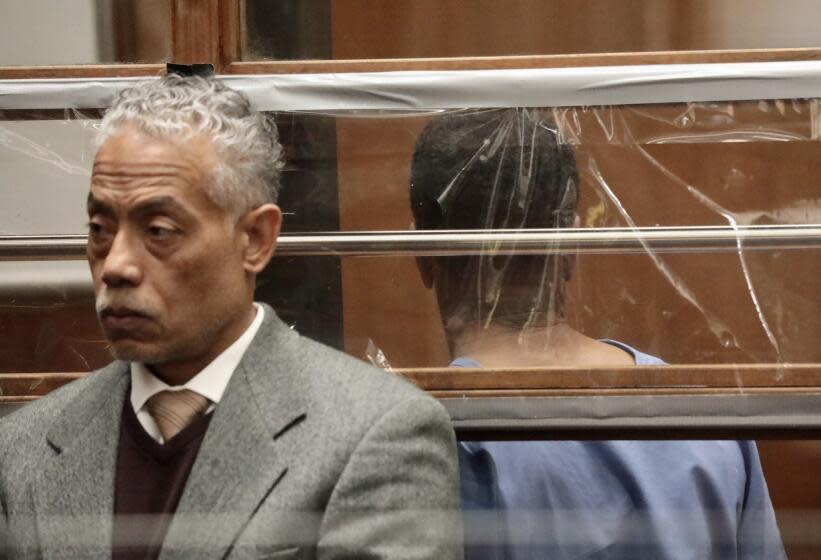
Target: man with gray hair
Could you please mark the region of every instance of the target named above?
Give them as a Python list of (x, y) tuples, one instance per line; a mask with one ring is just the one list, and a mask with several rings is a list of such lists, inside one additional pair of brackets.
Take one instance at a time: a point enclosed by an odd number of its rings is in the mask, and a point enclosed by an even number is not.
[(22, 409), (0, 423), (0, 558), (457, 558), (461, 556), (455, 442), (448, 418), (441, 405), (400, 379), (298, 335), (281, 322), (270, 307), (253, 301), (256, 277), (271, 260), (282, 220), (276, 203), (283, 157), (275, 126), (251, 107), (246, 97), (209, 78), (169, 76), (122, 91), (104, 117), (88, 198), (89, 232), (87, 250), (101, 326), (116, 361)]

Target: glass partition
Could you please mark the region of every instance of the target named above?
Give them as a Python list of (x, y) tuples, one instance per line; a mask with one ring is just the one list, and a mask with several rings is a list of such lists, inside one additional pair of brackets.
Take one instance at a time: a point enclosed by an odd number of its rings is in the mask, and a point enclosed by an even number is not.
[[(673, 364), (818, 363), (821, 359), (814, 335), (821, 329), (816, 303), (819, 250), (812, 228), (821, 221), (815, 177), (820, 175), (817, 100), (768, 101), (504, 110), (448, 110), (423, 112), (275, 113), (289, 160), (281, 201), (286, 220), (279, 254), (261, 280), (259, 293), (306, 332), (365, 360), (375, 352), (394, 368), (447, 366), (448, 349), (435, 290), (425, 288), (419, 268), (434, 262), (443, 267), (463, 266), (465, 276), (494, 273), (493, 282), (512, 282), (510, 290), (529, 301), (522, 272), (503, 264), (520, 262), (515, 252), (539, 252), (554, 267), (551, 251), (558, 252), (565, 268), (560, 313), (562, 322), (595, 339), (616, 339)], [(471, 209), (477, 220), (436, 225), (438, 238), (395, 252), (389, 242), (376, 252), (366, 238), (358, 251), (340, 251), (331, 246), (310, 255), (290, 249), (288, 235), (356, 233), (414, 235), (410, 188), (413, 153), (421, 133), (432, 121), (536, 119), (564, 151), (573, 170), (578, 202), (560, 229), (538, 238), (553, 223), (479, 218), (489, 210), (480, 203)], [(94, 149), (95, 121), (78, 112), (56, 119), (0, 122), (1, 234), (6, 235), (83, 235), (84, 201)], [(91, 311), (71, 298), (91, 290), (82, 261), (61, 262), (67, 286), (76, 281), (77, 289), (60, 289), (45, 263), (4, 261), (0, 265), (17, 275), (6, 274), (2, 322), (10, 336), (22, 338), (0, 372), (86, 370), (105, 360)], [(479, 239), (468, 249), (447, 250), (451, 230), (509, 230), (510, 239)], [(491, 124), (482, 139), (498, 150), (513, 150), (516, 144), (505, 124)], [(443, 185), (473, 171), (483, 155), (478, 152), (436, 178)], [(471, 281), (461, 285), (470, 295), (496, 301), (502, 289), (476, 296), (478, 286)], [(581, 237), (559, 247), (562, 228)], [(44, 352), (37, 329), (46, 329), (49, 350)], [(484, 302), (478, 312), (488, 322), (494, 317)], [(465, 181), (465, 196), (471, 198), (476, 178)], [(585, 232), (604, 236), (605, 241), (586, 239)], [(72, 259), (83, 257), (81, 238)], [(536, 231), (535, 241), (515, 237)], [(41, 281), (24, 282), (25, 271)]]
[(84, 118), (80, 113), (72, 115), (70, 111), (64, 120), (0, 120), (0, 177), (3, 203), (0, 207), (0, 235), (25, 235), (84, 234), (87, 219), (82, 202), (88, 191), (90, 175), (95, 149), (94, 140), (98, 121)]
[[(816, 98), (779, 100), (673, 103), (612, 106), (273, 112), (288, 158), (280, 204), (286, 217), (277, 255), (260, 279), (257, 295), (301, 333), (406, 376), (442, 399), (462, 439), (463, 466), (481, 454), (481, 441), (512, 439), (513, 451), (557, 461), (524, 496), (591, 489), (583, 498), (553, 508), (502, 492), (513, 505), (500, 517), (499, 506), (481, 494), (466, 517), (468, 546), (501, 544), (564, 554), (595, 546), (610, 533), (633, 535), (634, 558), (654, 542), (642, 531), (657, 521), (678, 537), (723, 514), (769, 516), (768, 494), (776, 512), (756, 535), (775, 556), (781, 538), (791, 559), (818, 557), (819, 497), (812, 476), (819, 466), (818, 421), (818, 264), (821, 253), (819, 198), (819, 106)], [(71, 110), (58, 114), (33, 112), (0, 122), (0, 381), (0, 404), (35, 398), (110, 361), (96, 323), (90, 279), (83, 260), (83, 212), (98, 120), (93, 112)], [(774, 425), (781, 440), (742, 441)], [(692, 497), (729, 500), (693, 509)], [(671, 507), (670, 487), (682, 489), (680, 510)], [(642, 503), (643, 496), (662, 496), (658, 508)], [(462, 476), (482, 475), (483, 462)], [(482, 493), (494, 487), (476, 483)]]

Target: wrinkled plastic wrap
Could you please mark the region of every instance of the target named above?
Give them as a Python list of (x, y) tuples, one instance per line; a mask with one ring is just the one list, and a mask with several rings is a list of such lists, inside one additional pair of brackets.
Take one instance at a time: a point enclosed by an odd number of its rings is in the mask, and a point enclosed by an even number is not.
[[(446, 206), (453, 192), (475, 203), (467, 218), (434, 226), (438, 228), (541, 228), (554, 226), (547, 217), (534, 218), (535, 183), (528, 157), (501, 165), (498, 154), (507, 150), (506, 158), (514, 158), (525, 130), (503, 122), (536, 113), (577, 166), (578, 204), (574, 211), (582, 228), (709, 226), (728, 228), (818, 223), (817, 174), (817, 105), (815, 101), (764, 101), (760, 102), (551, 109), (498, 113), (497, 127), (487, 123), (479, 138), (451, 139), (437, 179)], [(812, 246), (798, 250), (759, 248), (751, 251), (740, 241), (715, 249), (625, 251), (622, 255), (586, 254), (542, 261), (544, 279), (522, 294), (523, 274), (510, 264), (522, 261), (489, 245), (483, 258), (444, 257), (465, 270), (463, 282), (453, 289), (482, 324), (489, 324), (500, 311), (495, 305), (505, 297), (519, 300), (516, 314), (551, 313), (557, 309), (534, 309), (557, 297), (545, 286), (558, 279), (565, 283), (563, 313), (566, 323), (593, 338), (619, 339), (671, 363), (814, 362), (819, 359), (813, 338), (818, 326), (813, 280), (819, 254)], [(367, 302), (369, 327), (360, 329), (348, 321), (349, 348), (363, 348), (371, 337), (393, 366), (443, 365), (448, 355), (442, 340), (432, 340), (441, 327), (430, 320), (438, 305), (429, 303), (433, 292), (413, 287), (402, 279), (415, 276), (415, 263), (372, 262), (361, 258), (342, 265), (355, 281), (344, 288)], [(339, 192), (342, 204), (350, 204), (340, 219), (352, 229), (399, 229), (404, 223), (392, 217), (405, 212), (411, 153), (423, 125), (436, 117), (363, 119), (340, 118), (340, 151), (367, 152), (344, 170), (353, 189)], [(495, 166), (505, 179), (484, 187), (492, 191), (472, 197), (476, 173), (490, 174)], [(440, 356), (431, 358), (430, 345), (438, 343)], [(384, 314), (402, 321), (379, 320)], [(562, 227), (573, 224), (567, 214)], [(477, 110), (447, 113), (463, 115)]]
[[(713, 226), (726, 230), (722, 245), (689, 249), (685, 232), (675, 251), (639, 246), (622, 254), (587, 252), (527, 258), (487, 244), (482, 255), (434, 257), (464, 270), (461, 305), (487, 326), (515, 299), (515, 314), (537, 324), (552, 316), (593, 339), (617, 339), (671, 363), (817, 362), (821, 357), (814, 337), (821, 327), (817, 304), (818, 249), (810, 244), (799, 249), (726, 241), (736, 228), (787, 224), (807, 226), (821, 222), (818, 194), (819, 158), (819, 112), (816, 100), (769, 100), (763, 101), (502, 110), (471, 109), (403, 112), (275, 113), (289, 158), (281, 204), (286, 215), (285, 235), (304, 232), (407, 231), (413, 220), (410, 202), (411, 162), (417, 141), (428, 122), (493, 115), (478, 134), (448, 140), (437, 174), (444, 213), (454, 193), (471, 202), (472, 219), (436, 225), (435, 229), (504, 229), (568, 227), (632, 229)], [(301, 330), (365, 359), (369, 342), (394, 367), (446, 365), (449, 353), (434, 291), (424, 288), (414, 255), (389, 256), (374, 257), (298, 256), (283, 254), (263, 277), (261, 293)], [(0, 126), (0, 171), (3, 181), (0, 227), (2, 235), (81, 234), (84, 230), (84, 202), (92, 158), (96, 120), (72, 109), (56, 120), (4, 120)], [(83, 371), (108, 359), (88, 304), (90, 286), (83, 262), (27, 260), (1, 261), (2, 335), (15, 343), (3, 345), (1, 371)], [(544, 201), (530, 166), (542, 156), (541, 144), (522, 150), (525, 120), (550, 137), (567, 165), (576, 166), (572, 179), (579, 202), (554, 209), (562, 219), (539, 215), (557, 201)], [(480, 198), (472, 173), (500, 173)], [(542, 272), (538, 282), (517, 268), (522, 261)], [(315, 292), (327, 298), (317, 304)]]
[[(514, 253), (518, 242), (491, 240), (469, 252), (443, 251), (453, 239), (436, 225), (439, 241), (400, 252), (389, 240), (378, 251), (342, 252), (317, 240), (312, 256), (290, 251), (284, 237), (277, 258), (260, 280), (259, 298), (271, 302), (294, 328), (355, 355), (398, 367), (443, 366), (453, 357), (435, 291), (424, 286), (417, 262), (471, 263), (464, 275), (466, 303), (487, 326), (501, 311), (493, 302), (516, 299), (516, 315), (533, 315), (528, 322), (560, 322), (593, 339), (617, 339), (671, 363), (816, 363), (820, 355), (813, 338), (821, 320), (816, 310), (817, 235), (807, 230), (804, 243), (788, 245), (767, 238), (769, 228), (785, 225), (806, 229), (820, 221), (817, 187), (819, 116), (817, 100), (803, 97), (818, 90), (821, 64), (805, 62), (450, 72), (409, 72), (346, 75), (240, 76), (225, 78), (229, 84), (246, 92), (258, 107), (274, 112), (288, 159), (281, 201), (285, 234), (408, 234), (413, 218), (410, 201), (411, 163), (418, 138), (430, 121), (493, 111), (502, 120), (527, 114), (545, 124), (576, 170), (577, 202), (555, 233), (570, 232), (569, 226), (623, 236), (656, 227), (667, 241), (629, 243), (620, 250), (595, 251), (581, 241), (577, 252), (542, 242), (543, 280), (504, 295), (511, 281), (525, 284), (514, 263), (537, 261)], [(0, 178), (0, 236), (83, 234), (84, 204), (99, 113), (115, 92), (135, 79), (30, 80), (0, 82)], [(1, 329), (11, 342), (3, 347), (0, 371), (84, 371), (109, 359), (87, 303), (91, 292), (81, 250), (56, 261), (21, 252), (0, 262)], [(513, 202), (519, 212), (534, 217), (525, 169), (513, 183), (500, 175), (491, 192)], [(463, 161), (449, 160), (437, 180), (446, 183), (493, 164), (465, 139)], [(524, 222), (512, 215), (456, 224), (476, 232), (554, 227), (549, 221)], [(495, 154), (516, 149), (518, 138), (502, 125), (483, 135)], [(696, 243), (685, 228), (714, 227), (722, 237), (715, 243)], [(460, 191), (483, 216), (497, 200), (473, 198), (469, 179)], [(533, 106), (539, 99), (551, 107), (505, 110), (509, 106)], [(747, 236), (751, 227), (759, 238), (754, 246)], [(781, 91), (791, 93), (791, 99), (775, 98)]]
[[(295, 329), (385, 369), (445, 366), (461, 354), (472, 358), (475, 349), (507, 347), (489, 367), (533, 365), (588, 366), (555, 351), (570, 333), (579, 345), (614, 339), (672, 364), (819, 363), (819, 243), (811, 229), (821, 223), (819, 105), (815, 98), (513, 108), (475, 105), (454, 105), (458, 87), (440, 105), (425, 107), (426, 81), (406, 75), (420, 96), (380, 90), (356, 97), (357, 103), (378, 100), (372, 108), (324, 105), (324, 96), (313, 110), (273, 110), (288, 159), (280, 202), (285, 221), (278, 255), (260, 278), (257, 298), (270, 303)], [(64, 111), (54, 106), (55, 97), (27, 98), (21, 83), (0, 123), (0, 236), (44, 236), (47, 244), (62, 235), (81, 235), (97, 117), (91, 109), (111, 97), (107, 87), (83, 86), (95, 95)], [(0, 262), (0, 373), (89, 371), (110, 360), (94, 316), (90, 278), (80, 251), (55, 259), (18, 251)], [(548, 419), (558, 428), (581, 425), (623, 427), (620, 423), (651, 419), (660, 411), (641, 400), (576, 397), (545, 404), (536, 400), (493, 400), (494, 410), (459, 398), (449, 409), (457, 424), (514, 414), (524, 422)], [(818, 470), (818, 445), (779, 442), (758, 447), (782, 527), (794, 541), (815, 544), (812, 531), (802, 531), (803, 511), (782, 513), (787, 508), (816, 508), (821, 499), (813, 483), (784, 468), (783, 456), (804, 473)], [(711, 422), (740, 401), (727, 396), (678, 396), (664, 401), (661, 428), (674, 428), (693, 416)], [(738, 426), (744, 413), (763, 424), (792, 421), (789, 412), (817, 418), (817, 395), (806, 394), (787, 411), (776, 397), (758, 408), (739, 406), (727, 426)], [(618, 250), (590, 245), (583, 233), (598, 231), (628, 241)], [(318, 234), (356, 237), (360, 250), (341, 252)], [(276, 93), (243, 76), (235, 79), (258, 101)], [(457, 248), (455, 231), (492, 236), (467, 250)], [(577, 241), (524, 242), (530, 234), (581, 234)], [(622, 364), (629, 354), (611, 345), (595, 364)], [(781, 226), (795, 226), (803, 242), (780, 243), (774, 233)], [(312, 254), (289, 249), (289, 235), (314, 239)], [(399, 241), (426, 231), (437, 235), (401, 252)], [(703, 244), (689, 228), (714, 228), (720, 235)], [(652, 230), (663, 235), (660, 244), (638, 234)], [(535, 97), (540, 84), (531, 82), (520, 94)], [(587, 95), (606, 95), (607, 87), (586, 89)], [(743, 371), (735, 378), (741, 391), (745, 385)], [(304, 78), (293, 87), (309, 87), (312, 80)]]

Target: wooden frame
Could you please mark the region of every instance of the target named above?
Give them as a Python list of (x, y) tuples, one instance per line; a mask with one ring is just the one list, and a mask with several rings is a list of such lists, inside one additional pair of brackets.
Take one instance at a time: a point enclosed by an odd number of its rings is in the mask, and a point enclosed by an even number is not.
[[(821, 48), (644, 52), (565, 55), (431, 58), (350, 60), (267, 61), (241, 61), (242, 27), (241, 0), (170, 0), (172, 16), (172, 60), (179, 63), (213, 63), (217, 74), (257, 74), (378, 72), (412, 70), (416, 71), (481, 69), (550, 68), (628, 65), (757, 62), (808, 60), (821, 60)], [(165, 64), (102, 64), (104, 65), (0, 67), (0, 79), (123, 77), (152, 76), (161, 75), (165, 70)]]
[(798, 49), (699, 51), (588, 54), (564, 55), (473, 57), (400, 59), (286, 61), (265, 61), (233, 62), (223, 67), (223, 73), (228, 74), (342, 73), (347, 72), (428, 71), (554, 68), (634, 65), (759, 62), (807, 60), (821, 60), (821, 49), (810, 48)]
[[(821, 393), (821, 364), (729, 364), (725, 365), (680, 365), (609, 368), (558, 368), (477, 369), (465, 368), (415, 368), (399, 369), (395, 372), (424, 390), (440, 398), (492, 397), (621, 396), (648, 395), (727, 395), (750, 394), (793, 395)], [(36, 399), (61, 386), (85, 376), (84, 372), (52, 373), (0, 374), (0, 403), (19, 402)]]
[(0, 374), (0, 404), (23, 403), (37, 399), (62, 386), (83, 377), (85, 373), (58, 373), (36, 374)]
[(398, 373), (421, 388), (441, 398), (492, 396), (622, 396), (639, 394), (649, 395), (750, 394), (755, 393), (778, 394), (797, 394), (809, 392), (821, 392), (821, 364), (733, 364), (729, 365), (682, 365), (606, 368), (530, 368), (508, 369), (434, 368), (399, 369)]
[(212, 62), (217, 70), (220, 66), (220, 6), (219, 0), (172, 0), (172, 30), (173, 60), (178, 63), (185, 64)]
[[(204, 49), (190, 42), (180, 47), (178, 57), (175, 53), (174, 60), (182, 62), (197, 61), (214, 61), (217, 74), (239, 75), (246, 74), (330, 73), (363, 72), (459, 70), (550, 68), (635, 65), (761, 62), (821, 60), (821, 48), (758, 50), (694, 51), (563, 55), (401, 59), (379, 60), (341, 60), (230, 62), (218, 62), (233, 50), (231, 46), (221, 43), (218, 57), (197, 56)], [(0, 79), (31, 79), (158, 76), (165, 72), (165, 64), (113, 64), (109, 65), (63, 66), (26, 66), (14, 67), (0, 66)]]

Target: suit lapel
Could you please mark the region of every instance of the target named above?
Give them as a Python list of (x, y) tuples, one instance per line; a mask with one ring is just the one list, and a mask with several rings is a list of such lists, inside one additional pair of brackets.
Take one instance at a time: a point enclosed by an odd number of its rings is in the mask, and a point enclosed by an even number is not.
[(34, 490), (38, 530), (43, 548), (43, 558), (110, 558), (115, 471), (121, 413), (128, 384), (127, 365), (120, 362), (115, 362), (90, 378), (83, 389), (67, 406), (47, 436), (49, 455), (44, 459)]
[(265, 320), (233, 375), (221, 402), (217, 407), (164, 542), (161, 560), (188, 558), (223, 558), (261, 504), (287, 474), (287, 450), (277, 445), (276, 437), (293, 427), (305, 416), (305, 408), (299, 392), (292, 383), (298, 372), (290, 367), (297, 352), (298, 336), (280, 321), (269, 307), (265, 306)]

